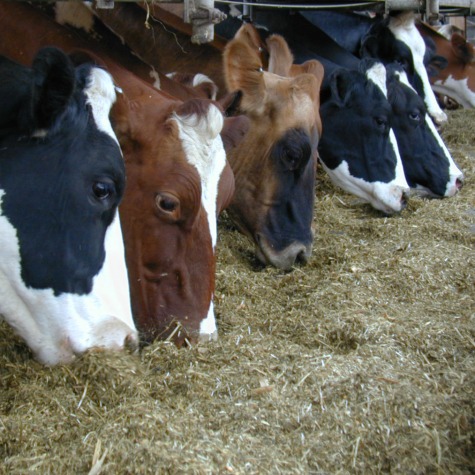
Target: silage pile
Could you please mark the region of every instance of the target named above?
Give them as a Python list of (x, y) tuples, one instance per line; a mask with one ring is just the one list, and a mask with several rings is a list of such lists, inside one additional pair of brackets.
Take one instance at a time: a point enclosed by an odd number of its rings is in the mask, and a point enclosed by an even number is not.
[(89, 353), (68, 367), (44, 368), (31, 359), (28, 351), (5, 325), (0, 326), (0, 445), (1, 473), (20, 474), (32, 472), (57, 474), (188, 473), (204, 474), (325, 473), (475, 473), (475, 288), (474, 275), (475, 213), (475, 154), (474, 137), (475, 111), (453, 111), (443, 133), (454, 157), (466, 174), (465, 186), (458, 196), (445, 200), (412, 199), (401, 215), (387, 218), (332, 186), (321, 170), (318, 175), (314, 250), (310, 263), (287, 273), (258, 265), (251, 244), (222, 217), (219, 228), (216, 305), (220, 337), (219, 342), (180, 350), (165, 342), (153, 344), (138, 354)]

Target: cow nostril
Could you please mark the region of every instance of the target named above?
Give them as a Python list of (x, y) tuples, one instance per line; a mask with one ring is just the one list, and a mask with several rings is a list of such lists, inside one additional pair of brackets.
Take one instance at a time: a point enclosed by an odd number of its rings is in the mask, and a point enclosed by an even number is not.
[(305, 249), (303, 249), (296, 255), (295, 262), (295, 263), (304, 264), (308, 262), (309, 256)]
[(406, 194), (402, 194), (400, 201), (401, 206), (401, 210), (406, 208), (407, 206), (408, 201), (407, 196)]
[(463, 180), (459, 178), (457, 178), (455, 182), (455, 186), (458, 191), (463, 187)]
[(128, 349), (129, 351), (134, 352), (138, 349), (138, 340), (136, 336), (132, 334), (128, 334), (124, 340), (124, 348)]

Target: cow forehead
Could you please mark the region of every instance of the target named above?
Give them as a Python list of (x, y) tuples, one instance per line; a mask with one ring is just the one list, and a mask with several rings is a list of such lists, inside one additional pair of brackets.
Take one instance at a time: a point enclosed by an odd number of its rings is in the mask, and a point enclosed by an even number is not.
[[(293, 79), (281, 77), (271, 73), (265, 73), (266, 89), (266, 95), (263, 99), (267, 108), (271, 108), (274, 113), (266, 117), (274, 122), (274, 130), (279, 134), (284, 130), (291, 128), (302, 128), (308, 132), (316, 123), (318, 112), (314, 102), (312, 92), (303, 87), (296, 88), (292, 86)], [(260, 116), (258, 120), (263, 120)]]
[(414, 61), (423, 61), (426, 50), (425, 42), (415, 26), (414, 20), (407, 16), (403, 22), (399, 21), (394, 18), (391, 18), (388, 28), (396, 38), (408, 46), (412, 54)]
[(376, 63), (366, 71), (367, 78), (371, 81), (381, 90), (385, 97), (387, 97), (386, 76), (386, 69), (382, 63)]
[(174, 114), (172, 119), (177, 122), (179, 136), (185, 153), (186, 159), (198, 172), (201, 184), (201, 202), (207, 213), (209, 226), (213, 247), (217, 244), (216, 211), (219, 179), (226, 163), (226, 155), (220, 135), (224, 122), (223, 113), (215, 106), (211, 104), (205, 114), (193, 114), (184, 117)]
[(87, 103), (91, 106), (92, 113), (97, 127), (101, 131), (105, 133), (109, 136), (118, 144), (117, 138), (113, 130), (109, 117), (110, 111), (116, 100), (116, 89), (114, 85), (113, 80), (110, 74), (101, 68), (93, 67), (88, 78), (88, 83), (84, 91), (87, 99)]
[(187, 115), (172, 114), (172, 120), (176, 122), (179, 132), (179, 136), (186, 153), (187, 161), (196, 168), (202, 180), (212, 172), (216, 165), (223, 166), (215, 162), (214, 157), (210, 152), (213, 148), (213, 143), (221, 131), (224, 123), (223, 115), (215, 105), (211, 105), (205, 113), (195, 113)]
[(425, 67), (423, 63), (426, 52), (426, 45), (421, 35), (413, 22), (409, 22), (402, 24), (392, 19), (389, 24), (389, 29), (397, 39), (403, 43), (408, 47), (414, 62), (414, 66), (419, 73), (420, 74), (425, 71)]

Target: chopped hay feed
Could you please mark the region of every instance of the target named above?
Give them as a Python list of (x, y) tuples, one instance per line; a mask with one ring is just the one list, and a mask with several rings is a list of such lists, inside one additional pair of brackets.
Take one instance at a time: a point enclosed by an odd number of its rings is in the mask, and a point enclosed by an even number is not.
[(1, 361), (0, 424), (1, 473), (16, 474), (36, 471), (42, 473), (238, 473), (473, 473), (475, 469), (475, 297), (474, 274), (475, 210), (475, 146), (466, 124), (475, 122), (475, 111), (451, 111), (449, 124), (442, 131), (448, 145), (466, 176), (465, 186), (457, 196), (446, 200), (411, 199), (408, 208), (397, 216), (387, 218), (333, 186), (320, 169), (318, 176), (313, 255), (309, 263), (288, 273), (259, 265), (250, 242), (234, 229), (224, 215), (220, 221), (215, 303), (220, 335), (218, 342), (179, 350), (167, 342), (158, 342), (137, 353), (90, 352), (69, 366), (46, 368), (32, 360), (28, 350), (4, 323), (0, 328)]

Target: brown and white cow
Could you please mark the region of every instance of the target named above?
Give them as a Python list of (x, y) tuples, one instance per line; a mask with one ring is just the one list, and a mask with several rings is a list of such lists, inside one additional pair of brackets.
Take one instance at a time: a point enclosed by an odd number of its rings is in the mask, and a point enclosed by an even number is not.
[(278, 35), (271, 36), (266, 42), (269, 53), (269, 64), (267, 72), (263, 68), (262, 52), (253, 25), (247, 24), (242, 26), (224, 50), (224, 72), (228, 91), (238, 93), (240, 98), (237, 110), (250, 118), (250, 128), (243, 141), (227, 155), (235, 177), (236, 191), (228, 213), (239, 229), (255, 243), (258, 258), (264, 263), (288, 270), (298, 261), (306, 262), (310, 256), (313, 237), (311, 227), (313, 215), (315, 172), (317, 160), (317, 148), (322, 128), (319, 112), (320, 101), (319, 94), (324, 69), (318, 61), (310, 61), (302, 66), (303, 73), (291, 76), (293, 57), (284, 39)]
[(443, 57), (448, 62), (444, 67), (440, 68), (428, 66), (433, 74), (429, 76), (433, 90), (439, 94), (445, 95), (449, 97), (465, 108), (471, 108), (475, 107), (475, 59), (474, 46), (458, 33), (453, 33), (449, 39), (439, 32), (425, 23), (419, 22), (417, 25), (418, 30), (424, 39), (430, 39), (435, 46), (435, 51), (437, 55)]
[[(90, 46), (105, 65), (122, 91), (112, 111), (111, 118), (124, 155), (126, 166), (127, 184), (120, 212), (125, 244), (134, 319), (144, 339), (149, 340), (174, 333), (174, 339), (179, 345), (187, 338), (193, 341), (200, 337), (213, 338), (217, 334), (213, 306), (214, 278), (214, 249), (217, 231), (216, 216), (232, 195), (232, 176), (226, 170), (226, 157), (220, 133), (228, 134), (227, 128), (223, 129), (223, 115), (218, 106), (210, 100), (198, 99), (184, 102), (155, 89), (119, 65), (102, 51), (100, 45)], [(25, 4), (1, 3), (0, 8), (0, 27), (3, 37), (1, 52), (21, 62), (28, 62), (42, 44), (53, 44), (70, 51), (86, 45), (82, 42), (76, 41), (73, 34), (30, 5)], [(228, 121), (232, 133), (224, 138), (225, 143), (237, 143), (242, 133), (231, 128), (240, 120)], [(219, 179), (223, 175), (229, 187)], [(181, 330), (176, 333), (176, 321)], [(21, 45), (16, 39), (22, 36)]]

